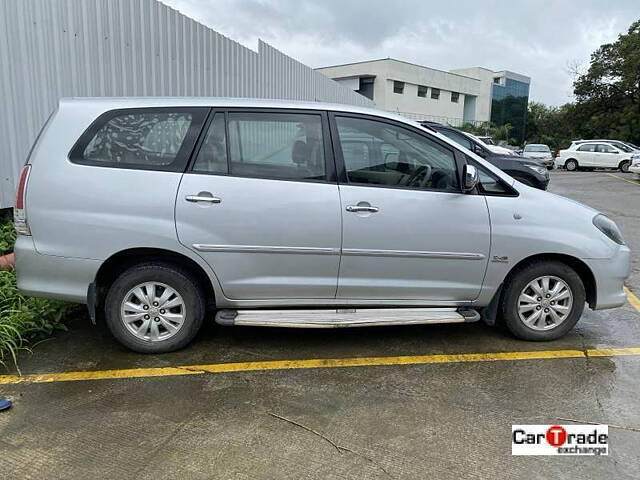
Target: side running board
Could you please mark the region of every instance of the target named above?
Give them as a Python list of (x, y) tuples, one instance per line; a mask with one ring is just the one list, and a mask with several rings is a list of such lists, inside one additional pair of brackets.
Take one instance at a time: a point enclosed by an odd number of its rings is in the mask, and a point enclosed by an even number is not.
[(232, 326), (266, 326), (296, 328), (333, 328), (377, 326), (422, 324), (457, 323), (468, 323), (480, 320), (480, 316), (477, 311), (467, 308), (360, 308), (356, 309), (274, 310), (220, 310), (216, 313), (215, 320), (217, 324)]

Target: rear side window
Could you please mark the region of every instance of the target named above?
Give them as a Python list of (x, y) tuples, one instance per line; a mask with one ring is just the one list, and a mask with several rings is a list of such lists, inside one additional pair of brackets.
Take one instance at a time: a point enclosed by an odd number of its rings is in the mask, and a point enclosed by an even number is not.
[(77, 163), (100, 166), (171, 171), (183, 171), (208, 109), (196, 108), (150, 108), (119, 110), (108, 112), (97, 119), (82, 136), (71, 152), (70, 159)]
[(228, 116), (229, 166), (231, 175), (290, 180), (326, 180), (326, 174), (321, 115), (312, 114), (251, 112), (241, 113), (230, 112)]
[(584, 144), (586, 145), (582, 145), (576, 150), (580, 151), (585, 152), (594, 152), (596, 147), (594, 144)]

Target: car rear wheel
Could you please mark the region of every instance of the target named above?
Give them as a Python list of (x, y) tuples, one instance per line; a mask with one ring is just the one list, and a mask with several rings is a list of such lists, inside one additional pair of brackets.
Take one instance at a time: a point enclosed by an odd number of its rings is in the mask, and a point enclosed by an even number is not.
[(621, 162), (619, 166), (619, 170), (622, 172), (626, 173), (629, 172), (630, 162), (629, 160), (624, 160), (626, 161)]
[(195, 337), (203, 322), (205, 307), (204, 295), (197, 283), (188, 272), (173, 266), (159, 263), (147, 263), (132, 267), (122, 273), (113, 283), (109, 289), (105, 302), (105, 315), (107, 326), (117, 340), (129, 349), (143, 353), (161, 353), (173, 351), (184, 347)]
[(562, 337), (575, 326), (583, 311), (586, 298), (584, 286), (578, 274), (564, 263), (553, 261), (537, 261), (528, 264), (513, 274), (506, 284), (502, 304), (502, 314), (505, 325), (512, 334), (518, 338), (531, 341), (548, 341)]
[(576, 171), (578, 168), (578, 163), (576, 160), (572, 159), (565, 161), (565, 169), (568, 171)]

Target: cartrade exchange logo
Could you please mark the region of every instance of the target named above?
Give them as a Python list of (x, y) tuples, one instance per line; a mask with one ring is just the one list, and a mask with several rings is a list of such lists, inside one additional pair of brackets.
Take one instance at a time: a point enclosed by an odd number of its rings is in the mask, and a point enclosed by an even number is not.
[(512, 455), (608, 455), (608, 425), (512, 425)]

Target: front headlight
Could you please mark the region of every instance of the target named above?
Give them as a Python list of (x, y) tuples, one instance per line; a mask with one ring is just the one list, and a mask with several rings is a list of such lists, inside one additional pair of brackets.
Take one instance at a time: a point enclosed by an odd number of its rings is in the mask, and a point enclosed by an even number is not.
[(603, 233), (610, 239), (621, 246), (625, 244), (622, 234), (616, 224), (609, 218), (602, 214), (597, 214), (593, 219), (593, 225), (597, 228)]
[(548, 175), (548, 172), (546, 167), (533, 165), (524, 165), (528, 168), (536, 172), (541, 175), (545, 176)]

